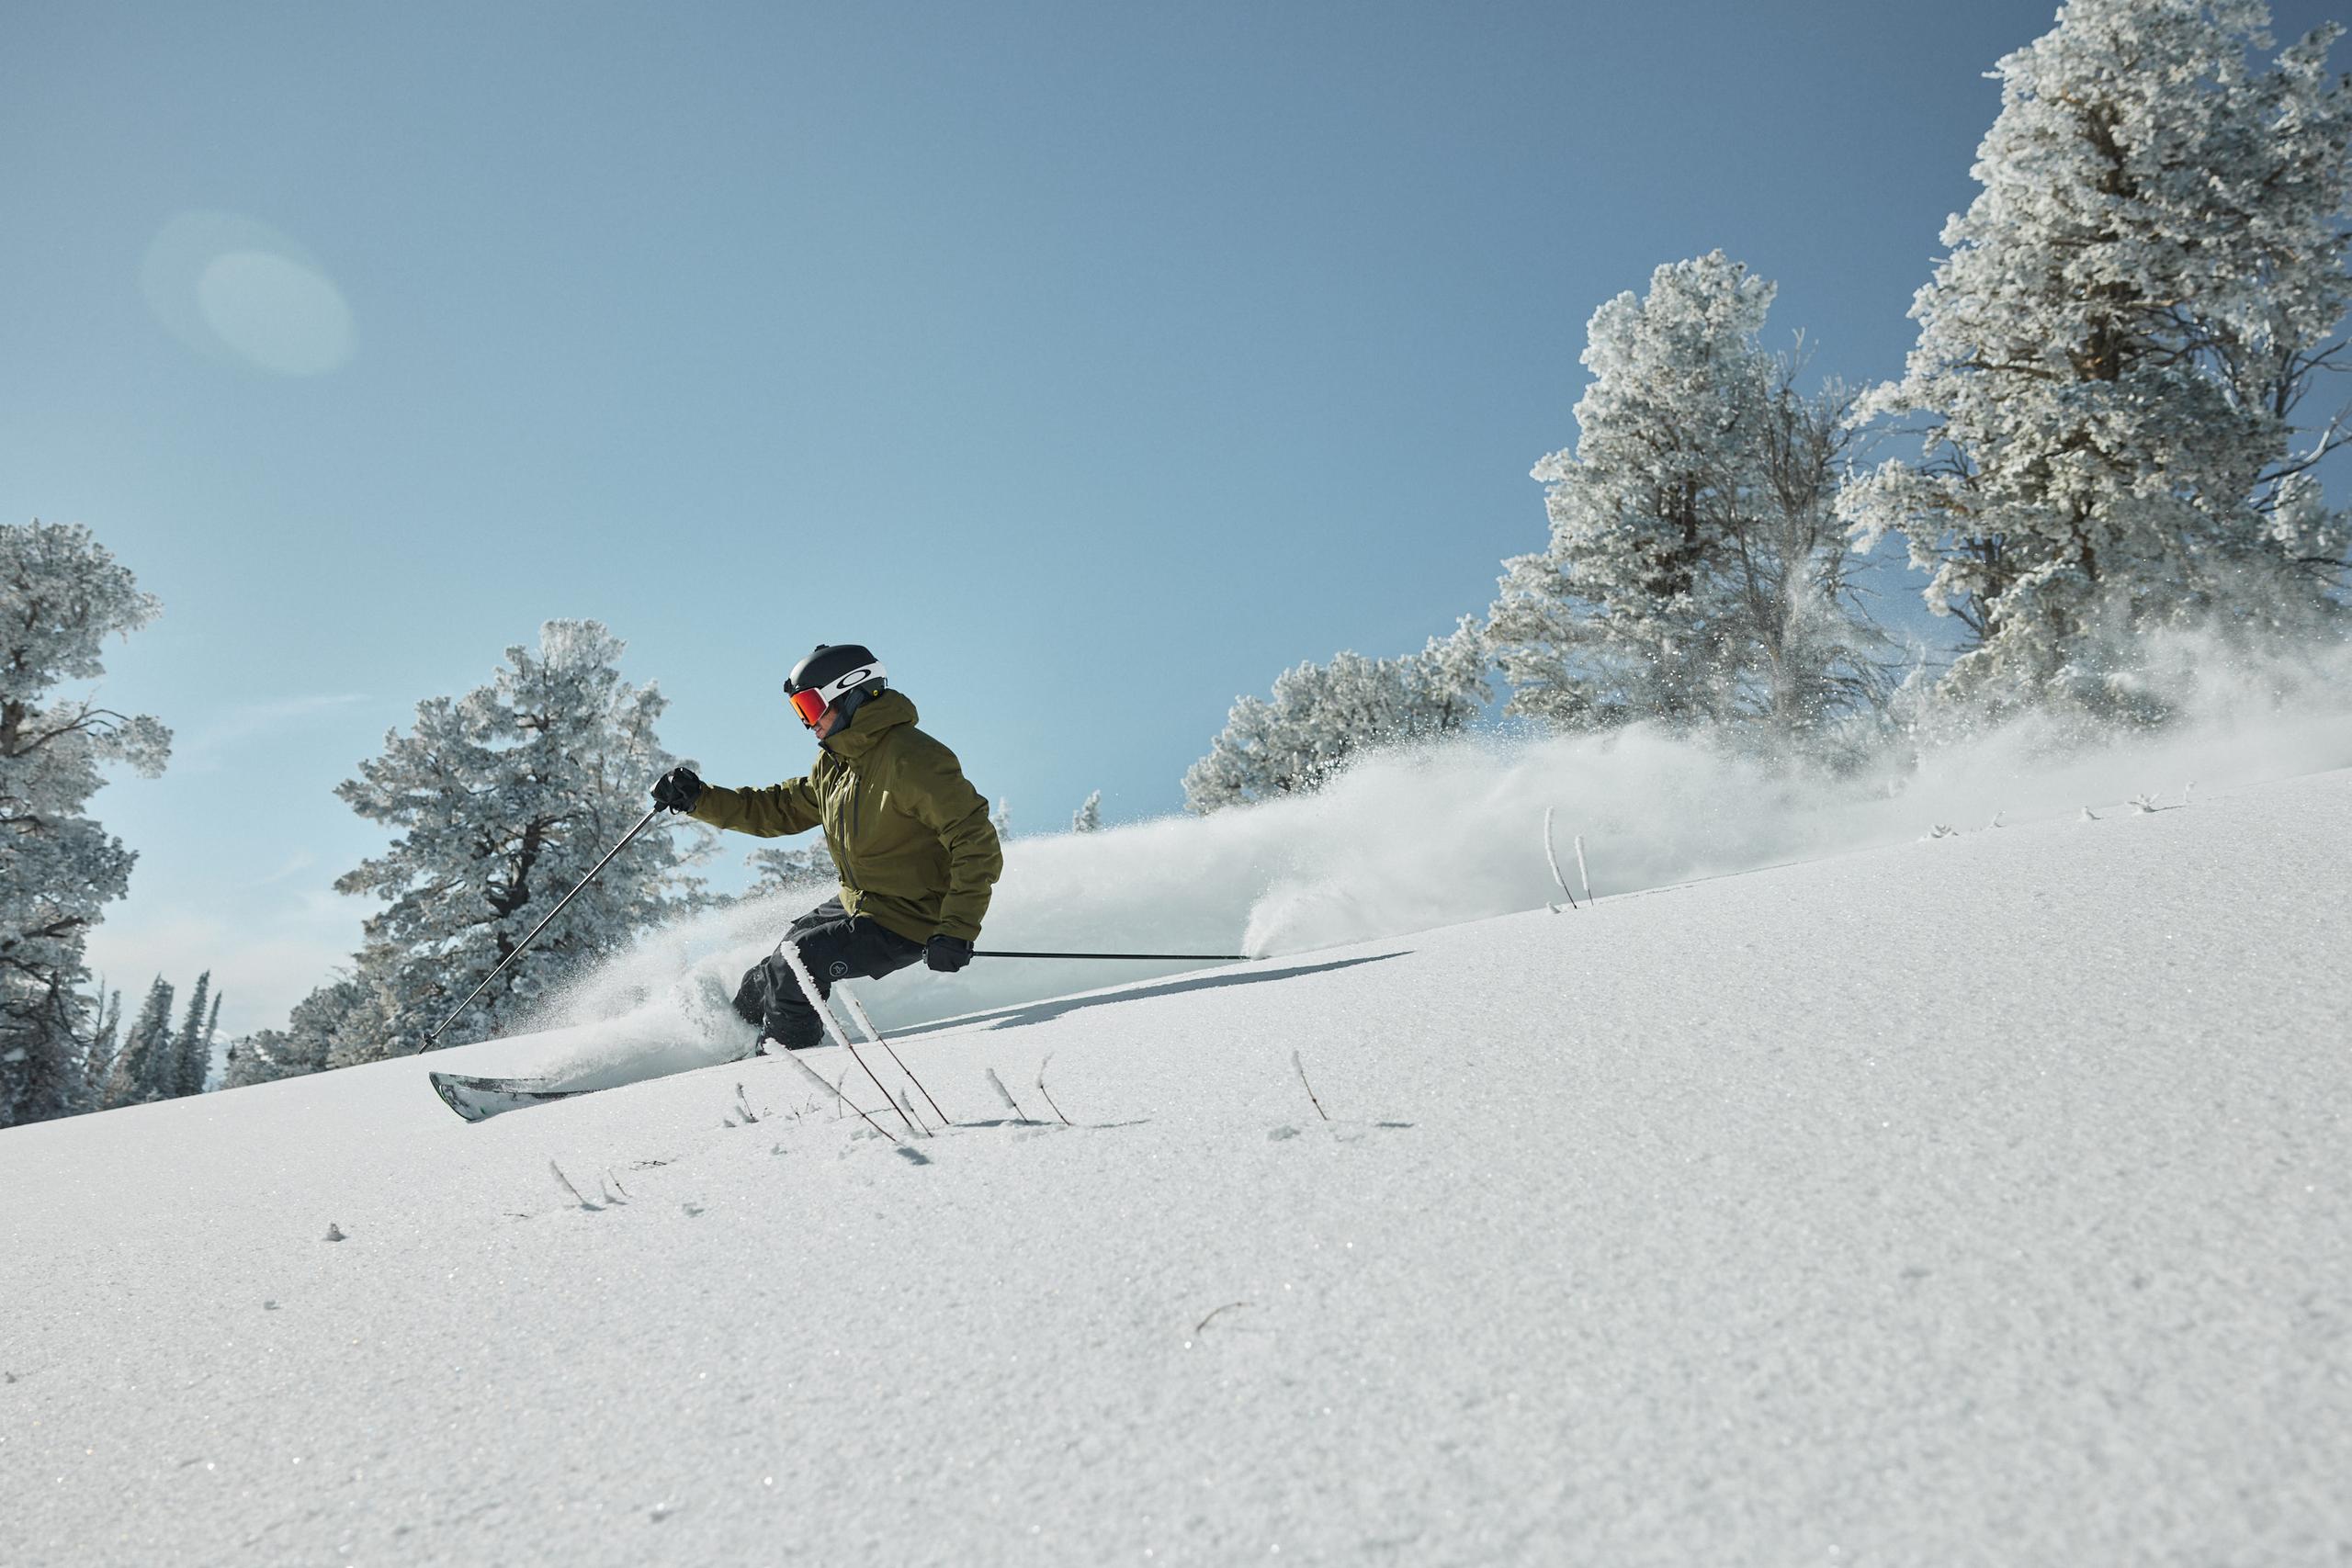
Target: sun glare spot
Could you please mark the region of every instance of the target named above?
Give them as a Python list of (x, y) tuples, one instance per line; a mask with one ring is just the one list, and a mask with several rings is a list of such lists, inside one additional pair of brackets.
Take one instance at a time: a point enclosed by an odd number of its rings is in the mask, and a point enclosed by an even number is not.
[(266, 369), (290, 376), (316, 375), (337, 367), (349, 358), (354, 338), (351, 314), (338, 289), (322, 275), (282, 255), (258, 251), (236, 251), (214, 258), (198, 281), (197, 297), (205, 320), (230, 347)]
[(291, 238), (256, 220), (221, 212), (189, 212), (171, 219), (150, 246), (142, 266), (141, 289), (159, 320), (175, 336), (207, 357), (289, 377), (316, 376), (337, 368), (351, 359), (356, 344), (354, 317), (348, 302), (314, 256)]

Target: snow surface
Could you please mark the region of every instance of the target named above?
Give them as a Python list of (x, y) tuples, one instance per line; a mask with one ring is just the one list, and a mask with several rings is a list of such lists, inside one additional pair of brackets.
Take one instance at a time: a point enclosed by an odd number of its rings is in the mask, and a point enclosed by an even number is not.
[[(1774, 869), (1043, 1001), (901, 1035), (905, 1058), (962, 1126), (898, 1145), (834, 1113), (788, 1060), (721, 1065), (464, 1125), (404, 1060), (0, 1134), (0, 1563), (492, 1562), (2303, 1562), (2352, 1555), (2352, 1066), (2350, 772), (2127, 807), (1908, 841)], [(613, 1046), (628, 1019), (434, 1055), (433, 1066), (493, 1073)], [(1043, 1125), (1014, 1124), (986, 1079), (992, 1070)]]

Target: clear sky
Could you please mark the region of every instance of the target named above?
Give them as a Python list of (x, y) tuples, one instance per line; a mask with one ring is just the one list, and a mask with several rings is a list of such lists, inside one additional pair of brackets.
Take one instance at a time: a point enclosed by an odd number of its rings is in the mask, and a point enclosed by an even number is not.
[[(1998, 97), (1984, 72), (2051, 25), (2051, 0), (1560, 0), (1554, 4), (141, 6), (13, 0), (0, 23), (0, 517), (86, 523), (166, 605), (160, 622), (108, 653), (107, 702), (171, 724), (178, 751), (164, 779), (116, 783), (93, 808), (141, 858), (91, 953), (126, 988), (215, 968), (236, 1031), (273, 1021), (356, 944), (363, 907), (329, 886), (383, 840), (331, 793), (424, 697), (469, 689), (549, 616), (599, 617), (629, 643), (626, 671), (670, 696), (662, 739), (720, 783), (766, 782), (804, 770), (810, 748), (777, 695), (783, 671), (815, 641), (867, 641), (1021, 832), (1059, 829), (1092, 788), (1114, 822), (1169, 812), (1232, 700), (1304, 658), (1405, 652), (1488, 602), (1500, 558), (1543, 543), (1536, 458), (1572, 443), (1586, 319), (1658, 265), (1719, 247), (1781, 284), (1774, 336), (1805, 331), (1820, 371), (1862, 381), (1895, 374), (1912, 334), (1905, 317)], [(2282, 37), (2330, 14), (2298, 2), (2277, 7)]]

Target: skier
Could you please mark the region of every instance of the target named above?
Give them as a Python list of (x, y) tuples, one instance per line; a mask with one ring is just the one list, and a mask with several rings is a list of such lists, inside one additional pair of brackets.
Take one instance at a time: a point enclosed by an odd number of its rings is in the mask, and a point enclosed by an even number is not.
[[(1003, 860), (985, 800), (963, 774), (954, 752), (915, 727), (917, 710), (904, 694), (888, 686), (885, 666), (863, 645), (820, 645), (795, 666), (783, 688), (787, 701), (818, 739), (820, 754), (808, 775), (762, 789), (711, 786), (684, 766), (665, 773), (651, 791), (655, 805), (725, 829), (774, 838), (820, 827), (841, 877), (840, 895), (795, 920), (787, 931), (822, 995), (846, 976), (878, 978), (922, 960), (933, 970), (950, 974), (967, 965)], [(822, 1044), (824, 1027), (779, 951), (747, 972), (733, 1003), (738, 1013), (786, 1050)]]

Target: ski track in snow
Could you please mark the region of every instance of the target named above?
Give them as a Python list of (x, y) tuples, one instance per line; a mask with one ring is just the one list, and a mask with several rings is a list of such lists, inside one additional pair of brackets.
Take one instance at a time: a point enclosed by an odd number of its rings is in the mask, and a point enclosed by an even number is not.
[[(2346, 1209), (2352, 773), (2198, 795), (2192, 807), (1962, 831), (1720, 880), (1171, 977), (901, 1036), (905, 1058), (962, 1127), (898, 1147), (835, 1111), (787, 1061), (727, 1064), (463, 1125), (407, 1060), (1, 1134), (0, 1561), (9, 1564), (645, 1561), (1694, 1563), (2324, 1562), (2352, 1552), (2352, 1209)], [(433, 1066), (493, 1074), (578, 1050), (587, 1032), (436, 1052)], [(989, 1069), (1047, 1126), (1014, 1124), (985, 1079)], [(1525, 870), (1549, 886), (1531, 825)]]

